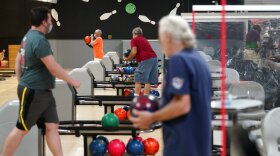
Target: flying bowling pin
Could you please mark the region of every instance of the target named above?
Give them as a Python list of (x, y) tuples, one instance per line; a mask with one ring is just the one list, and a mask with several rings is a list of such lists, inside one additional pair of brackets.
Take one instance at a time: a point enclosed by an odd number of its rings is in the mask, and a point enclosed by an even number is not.
[(180, 3), (177, 3), (175, 7), (169, 14), (170, 15), (176, 15), (177, 11), (177, 10), (180, 6)]
[(139, 18), (142, 22), (147, 22), (153, 24), (151, 25), (155, 25), (155, 21), (152, 21), (147, 17), (143, 15), (139, 15), (138, 19)]
[(117, 0), (118, 2), (122, 2), (122, 0)]
[(58, 19), (58, 14), (56, 10), (55, 9), (51, 9), (51, 14), (54, 19), (55, 19), (57, 26), (60, 26), (61, 25)]
[(118, 11), (114, 10), (111, 12), (102, 14), (100, 17), (100, 20), (106, 20), (112, 15), (118, 13), (116, 12)]
[(89, 0), (83, 0), (81, 1), (88, 2), (89, 2)]

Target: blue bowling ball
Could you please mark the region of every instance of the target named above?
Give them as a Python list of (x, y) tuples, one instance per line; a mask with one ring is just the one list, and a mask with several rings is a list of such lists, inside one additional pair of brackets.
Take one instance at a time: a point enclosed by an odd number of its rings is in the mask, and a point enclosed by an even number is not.
[(90, 147), (90, 151), (92, 156), (104, 156), (107, 150), (107, 145), (105, 141), (101, 139), (95, 139), (91, 142)]
[(127, 112), (128, 111), (130, 107), (128, 105), (124, 105), (126, 106), (123, 106), (123, 109)]
[(134, 90), (132, 88), (130, 91), (130, 96), (134, 96)]
[(126, 68), (126, 73), (133, 73), (134, 71), (133, 67), (129, 66), (127, 67)]
[(126, 66), (124, 69), (123, 67), (123, 72), (126, 73), (128, 73), (127, 68)]
[(140, 141), (136, 139), (134, 139), (130, 140), (127, 144), (126, 149), (128, 154), (132, 156), (140, 156), (142, 155), (144, 151), (144, 147), (141, 141)]
[(156, 90), (151, 90), (150, 93), (151, 94), (158, 97), (160, 96), (159, 92)]
[(155, 96), (159, 97), (160, 95), (159, 91), (156, 91), (155, 89), (154, 94)]
[(105, 136), (99, 135), (98, 134), (97, 139), (100, 139), (103, 140), (108, 146), (109, 142), (109, 141)]

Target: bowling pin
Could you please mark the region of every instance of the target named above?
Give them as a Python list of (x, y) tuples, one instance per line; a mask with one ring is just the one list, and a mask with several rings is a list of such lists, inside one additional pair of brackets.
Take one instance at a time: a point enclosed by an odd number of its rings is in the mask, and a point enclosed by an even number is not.
[(138, 19), (139, 18), (142, 22), (147, 22), (153, 24), (151, 25), (155, 25), (156, 22), (154, 21), (152, 21), (147, 17), (143, 15), (139, 15)]
[(106, 20), (112, 15), (118, 13), (116, 12), (118, 11), (114, 10), (111, 12), (102, 14), (100, 17), (100, 20)]
[(89, 0), (83, 0), (81, 1), (88, 2), (89, 2)]
[(51, 14), (54, 19), (55, 19), (57, 26), (60, 26), (61, 25), (58, 19), (58, 14), (56, 10), (55, 9), (51, 9)]
[(122, 2), (122, 0), (117, 0), (118, 2)]
[(177, 10), (180, 6), (180, 3), (177, 3), (175, 7), (169, 14), (170, 15), (176, 15), (177, 11)]

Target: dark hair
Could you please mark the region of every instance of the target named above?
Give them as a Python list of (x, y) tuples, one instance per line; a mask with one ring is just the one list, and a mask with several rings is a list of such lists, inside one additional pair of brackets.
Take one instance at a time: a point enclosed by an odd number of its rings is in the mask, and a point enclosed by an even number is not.
[(43, 21), (48, 19), (48, 15), (50, 12), (50, 11), (47, 7), (41, 6), (42, 7), (37, 7), (32, 9), (31, 12), (31, 24), (32, 26), (36, 26), (36, 27), (40, 26)]
[(253, 25), (253, 29), (259, 32), (260, 33), (262, 29), (261, 29), (260, 25)]

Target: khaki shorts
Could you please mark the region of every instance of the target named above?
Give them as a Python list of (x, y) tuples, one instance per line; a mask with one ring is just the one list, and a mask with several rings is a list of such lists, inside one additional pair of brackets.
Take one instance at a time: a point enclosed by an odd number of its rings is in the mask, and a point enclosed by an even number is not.
[(244, 60), (251, 60), (257, 64), (259, 64), (261, 59), (259, 54), (254, 50), (249, 49), (245, 49), (243, 57)]

